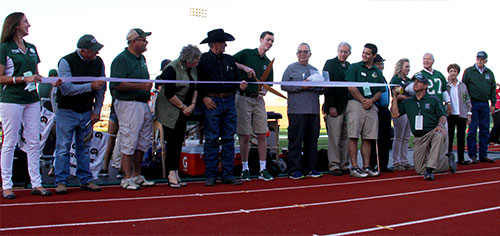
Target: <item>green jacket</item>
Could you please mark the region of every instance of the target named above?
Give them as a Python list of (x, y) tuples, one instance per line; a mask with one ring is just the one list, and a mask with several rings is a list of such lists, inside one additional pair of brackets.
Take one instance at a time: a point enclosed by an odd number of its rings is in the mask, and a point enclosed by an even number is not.
[[(174, 129), (177, 120), (181, 111), (178, 107), (174, 106), (167, 98), (165, 92), (165, 86), (163, 86), (159, 93), (157, 99), (155, 108), (157, 119), (161, 124), (169, 128)], [(167, 67), (171, 67), (175, 70), (176, 76), (176, 80), (181, 81), (189, 81), (189, 77), (186, 69), (181, 63), (179, 59), (177, 59), (170, 63), (169, 63)], [(183, 102), (189, 91), (189, 83), (176, 83), (177, 90), (176, 95)], [(197, 82), (197, 72), (196, 68), (191, 68), (191, 77)]]
[(496, 87), (496, 83), (495, 78), (493, 72), (489, 68), (485, 67), (484, 72), (481, 74), (475, 65), (470, 67), (465, 70), (463, 76), (462, 81), (467, 87), (470, 96), (472, 101), (486, 102), (491, 101), (491, 105), (494, 106), (497, 100), (495, 91)]
[[(323, 106), (323, 110), (325, 114), (329, 114), (329, 109), (334, 106), (339, 114), (344, 112), (347, 106), (348, 96), (348, 92), (346, 87), (331, 87), (326, 90), (325, 96), (325, 101)], [(346, 61), (345, 64), (347, 66), (343, 67), (337, 56), (333, 59), (327, 60), (323, 68), (323, 71), (327, 71), (329, 73), (330, 81), (345, 81), (345, 72), (349, 69), (350, 63)]]

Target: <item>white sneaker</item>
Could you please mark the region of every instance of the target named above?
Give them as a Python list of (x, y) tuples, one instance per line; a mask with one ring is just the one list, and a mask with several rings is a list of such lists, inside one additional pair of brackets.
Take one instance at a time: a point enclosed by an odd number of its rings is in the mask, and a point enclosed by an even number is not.
[(133, 182), (131, 178), (127, 179), (123, 179), (121, 180), (121, 184), (120, 184), (122, 188), (129, 190), (139, 190), (140, 188), (141, 187), (137, 184)]
[(368, 177), (368, 173), (364, 172), (363, 170), (358, 167), (352, 167), (350, 171), (350, 175), (357, 178), (364, 178)]
[(156, 183), (154, 181), (150, 181), (146, 180), (144, 176), (140, 175), (138, 176), (132, 177), (131, 180), (136, 184), (141, 186), (146, 187), (154, 186)]

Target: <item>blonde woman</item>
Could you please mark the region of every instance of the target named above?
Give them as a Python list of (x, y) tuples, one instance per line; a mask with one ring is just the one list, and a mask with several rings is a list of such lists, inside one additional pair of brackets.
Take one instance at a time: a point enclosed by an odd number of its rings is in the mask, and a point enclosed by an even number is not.
[[(397, 118), (393, 118), (394, 128), (393, 153), (393, 169), (397, 171), (397, 170), (401, 170), (410, 169), (411, 165), (409, 164), (407, 156), (409, 140), (411, 135), (411, 132), (407, 116), (404, 115)], [(395, 66), (395, 70), (394, 75), (389, 84), (398, 84), (404, 88), (410, 82), (410, 78), (408, 76), (410, 69), (410, 64), (408, 59), (404, 58), (398, 61)], [(404, 93), (396, 95), (398, 102), (400, 102), (408, 98), (409, 94)], [(392, 90), (393, 94), (397, 93), (395, 86)]]

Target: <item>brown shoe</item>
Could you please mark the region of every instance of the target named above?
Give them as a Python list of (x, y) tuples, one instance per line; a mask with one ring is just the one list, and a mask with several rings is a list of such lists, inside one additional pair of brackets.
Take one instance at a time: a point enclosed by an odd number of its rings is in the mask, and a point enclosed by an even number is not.
[(480, 158), (479, 160), (480, 162), (493, 163), (496, 161), (487, 157), (483, 157), (485, 158)]
[(56, 188), (55, 190), (56, 194), (67, 194), (68, 192), (66, 184), (62, 183), (58, 183)]
[(93, 182), (88, 182), (88, 183), (80, 185), (80, 189), (83, 190), (91, 191), (96, 192), (101, 191), (101, 189), (98, 185)]

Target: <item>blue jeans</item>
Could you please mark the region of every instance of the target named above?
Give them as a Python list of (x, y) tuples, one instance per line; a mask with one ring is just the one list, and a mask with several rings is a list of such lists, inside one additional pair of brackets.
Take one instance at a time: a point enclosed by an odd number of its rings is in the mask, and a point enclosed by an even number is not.
[(489, 134), (490, 110), (488, 102), (478, 102), (472, 101), (472, 115), (471, 124), (469, 125), (469, 129), (467, 137), (468, 156), (472, 159), (477, 159), (477, 129), (479, 125), (479, 158), (483, 158), (487, 157), (487, 153)]
[(230, 97), (226, 98), (211, 97), (213, 101), (216, 105), (216, 109), (212, 110), (207, 109), (205, 105), (202, 105), (203, 109), (205, 122), (204, 129), (205, 140), (204, 149), (204, 158), (206, 166), (205, 175), (207, 179), (217, 179), (218, 163), (218, 158), (219, 146), (222, 147), (221, 155), (222, 165), (222, 179), (225, 180), (233, 178), (234, 158), (235, 149), (234, 146), (234, 137), (236, 130), (236, 115), (235, 100), (234, 95)]
[(67, 178), (70, 173), (70, 149), (74, 133), (76, 137), (75, 144), (75, 157), (77, 161), (77, 167), (76, 174), (79, 179), (81, 184), (85, 184), (92, 180), (92, 174), (90, 171), (90, 156), (89, 152), (90, 142), (86, 144), (83, 139), (92, 131), (92, 126), (85, 127), (90, 120), (91, 111), (82, 113), (78, 113), (68, 109), (62, 109), (58, 108), (56, 112), (56, 145), (55, 168), (56, 184), (61, 183), (68, 184)]

